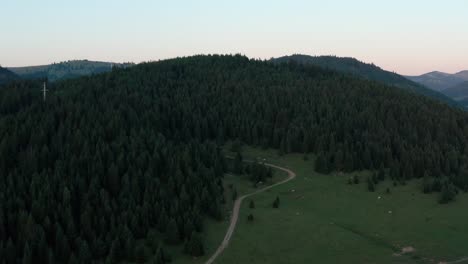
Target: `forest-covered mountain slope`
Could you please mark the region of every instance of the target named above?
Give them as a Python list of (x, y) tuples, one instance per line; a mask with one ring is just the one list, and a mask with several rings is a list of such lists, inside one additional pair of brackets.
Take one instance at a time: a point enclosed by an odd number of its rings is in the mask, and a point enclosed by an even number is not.
[(0, 85), (19, 79), (19, 76), (18, 76), (9, 70), (5, 68), (1, 67), (0, 68)]
[(441, 91), (459, 84), (465, 81), (468, 81), (468, 71), (463, 71), (455, 74), (451, 74), (437, 71), (433, 71), (428, 73), (417, 76), (407, 76), (407, 78), (413, 81), (421, 84), (427, 87), (436, 91)]
[(339, 72), (349, 74), (370, 80), (381, 82), (385, 84), (395, 86), (404, 89), (439, 100), (453, 106), (458, 106), (457, 102), (439, 92), (427, 88), (422, 85), (412, 81), (404, 77), (393, 72), (386, 71), (375, 65), (362, 62), (354, 58), (330, 56), (312, 56), (297, 54), (294, 55), (281, 57), (272, 59), (273, 62), (278, 63), (285, 63), (293, 61), (297, 63), (313, 65)]
[(442, 91), (444, 94), (457, 100), (462, 100), (466, 98), (468, 98), (468, 81), (466, 81), (456, 85), (443, 90)]
[(457, 191), (468, 189), (467, 155), (468, 151), (468, 114), (437, 101), (376, 82), (361, 79), (311, 66), (296, 64), (277, 64), (249, 59), (242, 56), (195, 56), (139, 65), (98, 75), (51, 83), (47, 101), (43, 102), (39, 82), (26, 81), (7, 86), (0, 91), (0, 218), (0, 252), (6, 263), (26, 262), (32, 259), (37, 263), (89, 263), (93, 260), (99, 263), (144, 262), (154, 255), (157, 264), (168, 261), (160, 242), (172, 244), (186, 243), (185, 252), (197, 256), (204, 217), (223, 218), (220, 206), (224, 202), (222, 178), (227, 168), (218, 146), (227, 140), (238, 139), (251, 145), (277, 148), (281, 152), (312, 152), (317, 154), (316, 169), (322, 172), (388, 168), (388, 176), (395, 182), (404, 182), (414, 178), (424, 178), (424, 191), (442, 191), (445, 202), (453, 198)]
[(73, 78), (95, 74), (97, 74), (111, 71), (113, 67), (125, 68), (134, 65), (131, 63), (118, 63), (106, 62), (83, 60), (72, 60), (48, 65), (17, 67), (10, 67), (9, 69), (24, 79), (47, 79), (50, 81), (54, 81)]

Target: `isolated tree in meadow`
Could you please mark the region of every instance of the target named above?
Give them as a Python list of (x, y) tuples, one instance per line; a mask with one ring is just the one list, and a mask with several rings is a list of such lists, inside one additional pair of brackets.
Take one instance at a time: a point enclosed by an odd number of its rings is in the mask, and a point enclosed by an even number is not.
[(251, 209), (255, 208), (255, 204), (253, 200), (250, 200), (249, 204), (249, 208), (251, 208)]
[(441, 193), (440, 194), (439, 203), (443, 203), (441, 204), (447, 203), (453, 200), (454, 200), (455, 197), (457, 193), (456, 187), (451, 183), (447, 182), (445, 182), (442, 187)]
[(374, 192), (375, 190), (375, 186), (374, 181), (370, 178), (372, 177), (368, 177), (367, 180), (367, 187), (370, 192)]
[(378, 174), (375, 172), (372, 174), (372, 180), (374, 184), (378, 184), (379, 182)]
[(358, 175), (354, 175), (353, 178), (353, 183), (355, 184), (359, 184), (360, 182), (359, 176)]
[(424, 175), (422, 183), (422, 187), (423, 193), (425, 193), (427, 194), (432, 192), (433, 190), (433, 183), (427, 172), (425, 172)]
[(233, 188), (232, 191), (232, 200), (235, 201), (236, 200), (238, 196), (236, 188)]
[(433, 179), (432, 187), (432, 191), (440, 192), (441, 191), (443, 186), (441, 181), (440, 177), (437, 177)]
[(385, 180), (385, 170), (383, 164), (381, 164), (381, 165), (378, 172), (378, 177), (379, 181), (381, 181)]
[(280, 204), (280, 200), (278, 196), (277, 196), (273, 203), (273, 208), (278, 208)]
[(233, 171), (233, 172), (237, 174), (241, 174), (243, 172), (242, 155), (241, 156), (240, 152), (237, 152), (234, 160)]
[(273, 171), (271, 167), (268, 167), (267, 173), (266, 177), (270, 179), (273, 178)]
[(254, 218), (253, 214), (249, 214), (247, 218), (248, 221), (251, 222), (255, 219)]

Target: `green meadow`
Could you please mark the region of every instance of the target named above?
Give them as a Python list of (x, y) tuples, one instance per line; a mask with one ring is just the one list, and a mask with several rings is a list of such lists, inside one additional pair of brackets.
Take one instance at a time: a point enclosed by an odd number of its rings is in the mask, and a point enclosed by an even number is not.
[[(468, 255), (468, 195), (460, 194), (454, 202), (442, 205), (437, 202), (438, 194), (422, 194), (420, 181), (414, 180), (403, 186), (393, 186), (390, 181), (378, 184), (375, 192), (368, 192), (365, 180), (369, 172), (324, 175), (314, 172), (313, 157), (305, 161), (302, 155), (294, 154), (278, 156), (276, 151), (266, 151), (250, 148), (244, 148), (244, 158), (266, 158), (268, 162), (292, 169), (297, 175), (296, 179), (253, 197), (256, 206), (253, 210), (248, 207), (248, 201), (242, 204), (238, 225), (229, 246), (217, 260), (219, 264), (250, 263), (436, 263), (442, 261), (453, 261)], [(207, 226), (207, 255), (214, 250), (216, 241), (222, 241), (227, 222)], [(358, 173), (361, 180), (359, 184), (347, 185), (347, 178)], [(280, 196), (280, 207), (276, 209), (271, 208), (275, 196)], [(225, 179), (230, 182), (246, 182), (229, 176)], [(246, 216), (252, 212), (255, 221), (249, 223)], [(413, 252), (402, 253), (403, 247)]]
[[(303, 155), (293, 154), (278, 156), (276, 151), (244, 147), (243, 154), (245, 159), (265, 158), (266, 162), (289, 168), (297, 174), (296, 179), (244, 200), (236, 229), (228, 247), (215, 262), (220, 264), (275, 263), (279, 264), (300, 263), (436, 263), (444, 261), (453, 261), (468, 256), (468, 194), (459, 194), (454, 202), (442, 205), (437, 202), (438, 194), (422, 194), (421, 189), (421, 182), (417, 180), (411, 181), (403, 186), (394, 186), (390, 180), (377, 184), (375, 192), (368, 192), (365, 179), (372, 173), (368, 171), (348, 174), (336, 173), (328, 175), (319, 174), (314, 171), (314, 157), (310, 156), (305, 161)], [(206, 256), (199, 258), (193, 258), (180, 254), (180, 247), (170, 248), (175, 264), (188, 263), (204, 263), (215, 250), (224, 237), (229, 221), (229, 213), (232, 205), (230, 185), (234, 186), (239, 196), (256, 190), (245, 176), (227, 174), (225, 178), (226, 200), (226, 219), (220, 222), (210, 220), (205, 223), (205, 241)], [(272, 183), (280, 180), (287, 175), (281, 171), (275, 171)], [(358, 174), (361, 183), (349, 185), (347, 179)], [(280, 199), (279, 209), (272, 208), (272, 204), (277, 195)], [(255, 201), (255, 209), (248, 208), (250, 199)], [(247, 221), (247, 217), (251, 212), (254, 216), (254, 222)], [(404, 248), (410, 252), (402, 253)]]

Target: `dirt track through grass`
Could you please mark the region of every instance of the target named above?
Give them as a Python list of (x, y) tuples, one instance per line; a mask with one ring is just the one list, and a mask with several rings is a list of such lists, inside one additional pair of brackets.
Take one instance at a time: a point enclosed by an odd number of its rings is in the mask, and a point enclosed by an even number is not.
[(271, 164), (265, 163), (264, 165), (277, 169), (287, 172), (288, 176), (287, 178), (279, 182), (269, 186), (263, 188), (252, 193), (244, 195), (236, 199), (233, 209), (230, 224), (225, 236), (223, 240), (220, 245), (215, 252), (205, 263), (209, 264), (213, 263), (216, 259), (224, 250), (227, 247), (236, 227), (239, 215), (239, 212), (242, 201), (246, 198), (265, 191), (274, 187), (285, 183), (295, 178), (296, 174), (292, 171), (286, 168), (278, 166)]

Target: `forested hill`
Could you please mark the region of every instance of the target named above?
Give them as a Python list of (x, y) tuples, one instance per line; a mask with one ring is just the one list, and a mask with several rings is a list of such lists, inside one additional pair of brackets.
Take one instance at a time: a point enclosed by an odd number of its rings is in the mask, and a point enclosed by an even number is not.
[(0, 85), (10, 82), (14, 80), (18, 80), (19, 78), (19, 76), (18, 76), (12, 72), (5, 68), (0, 67)]
[(468, 114), (435, 101), (375, 82), (354, 78), (319, 68), (294, 64), (277, 65), (240, 56), (196, 56), (140, 65), (99, 75), (52, 83), (47, 101), (43, 102), (39, 89), (41, 84), (30, 81), (15, 84), (0, 91), (0, 227), (0, 252), (6, 263), (87, 263), (94, 259), (98, 262), (117, 263), (121, 261), (166, 263), (167, 257), (160, 241), (170, 244), (185, 243), (185, 252), (194, 255), (200, 254), (198, 232), (202, 232), (204, 217), (223, 218), (220, 204), (224, 202), (222, 183), (226, 165), (218, 146), (227, 140), (239, 138), (247, 144), (276, 148), (281, 152), (312, 152), (317, 154), (316, 168), (321, 172), (389, 168), (389, 175), (395, 183), (402, 183), (413, 178), (424, 177), (424, 191), (443, 191), (448, 202), (458, 190), (468, 188), (467, 158)]
[(459, 106), (456, 101), (455, 101), (441, 93), (425, 87), (404, 77), (393, 72), (386, 71), (375, 65), (362, 62), (354, 58), (330, 56), (312, 56), (296, 54), (297, 55), (286, 56), (272, 59), (273, 62), (277, 63), (294, 62), (304, 64), (309, 64), (344, 73), (349, 74), (370, 80), (377, 81), (404, 89), (439, 100), (453, 106)]
[(468, 98), (468, 81), (466, 81), (451, 87), (450, 87), (442, 91), (444, 94), (458, 100), (462, 100)]
[(46, 65), (35, 66), (17, 67), (11, 67), (9, 69), (24, 79), (47, 79), (50, 81), (54, 81), (73, 78), (95, 74), (97, 74), (111, 71), (113, 67), (124, 68), (134, 65), (131, 63), (118, 63), (106, 62), (83, 60), (72, 60)]
[(413, 81), (421, 84), (425, 86), (434, 90), (442, 92), (444, 90), (457, 85), (465, 81), (468, 81), (468, 76), (467, 71), (463, 71), (455, 74), (444, 73), (446, 72), (433, 71), (419, 76), (407, 76), (407, 78)]

